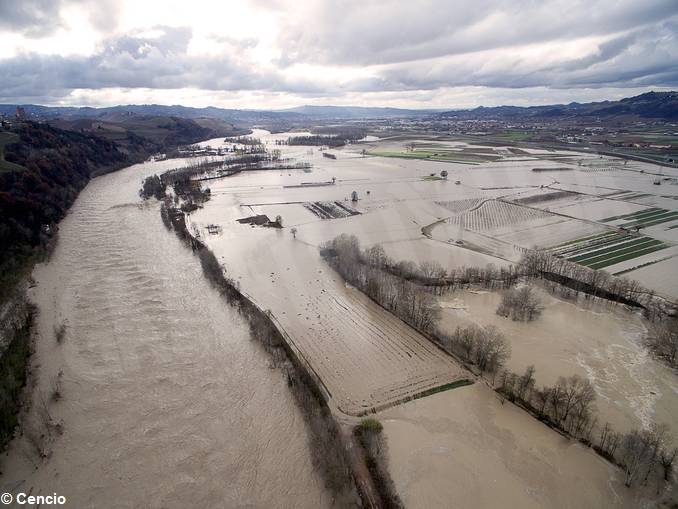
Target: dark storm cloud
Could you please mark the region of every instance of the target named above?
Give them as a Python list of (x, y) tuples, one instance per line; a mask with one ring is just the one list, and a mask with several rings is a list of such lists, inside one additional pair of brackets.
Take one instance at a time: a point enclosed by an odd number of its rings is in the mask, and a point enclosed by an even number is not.
[(115, 0), (0, 0), (0, 30), (4, 30), (21, 33), (29, 37), (44, 37), (51, 34), (62, 25), (61, 11), (65, 7), (75, 5), (84, 7), (89, 19), (96, 28), (103, 30), (109, 30), (115, 27), (117, 20), (117, 6)]
[(445, 0), (431, 0), (420, 2), (345, 0), (314, 3), (312, 24), (305, 17), (291, 16), (281, 35), (280, 46), (286, 50), (285, 61), (289, 63), (299, 61), (329, 64), (387, 64), (558, 40), (615, 33), (662, 21), (678, 14), (678, 3), (674, 0), (655, 0), (651, 1), (621, 0), (614, 2), (607, 0), (556, 0), (537, 2), (530, 0), (478, 0), (455, 4)]
[(589, 87), (634, 87), (647, 85), (677, 87), (678, 57), (678, 24), (674, 21), (668, 21), (653, 26), (619, 36), (600, 45), (594, 54), (553, 64), (543, 62), (538, 58), (527, 58), (517, 53), (503, 52), (493, 57), (490, 52), (459, 56), (431, 61), (413, 62), (389, 66), (381, 75), (390, 89), (430, 89), (448, 86), (481, 86), (507, 88), (523, 88), (541, 86), (556, 88)]
[(0, 29), (7, 29), (24, 33), (30, 36), (41, 36), (52, 32), (60, 23), (59, 14), (60, 2), (52, 0), (2, 0), (0, 3)]
[(537, 2), (530, 0), (481, 0), (453, 3), (448, 0), (428, 0), (421, 2), (402, 2), (398, 0), (334, 0), (327, 2), (317, 2), (307, 16), (291, 15), (281, 34), (280, 45), (285, 51), (283, 61), (289, 63), (299, 61), (332, 64), (387, 64), (550, 41), (615, 33), (662, 21), (678, 14), (678, 2), (674, 0), (652, 0), (648, 1), (626, 0), (548, 0)]
[[(421, 2), (345, 0), (309, 3), (304, 9), (285, 10), (283, 3), (257, 0), (258, 8), (276, 13), (280, 20), (279, 57), (269, 66), (253, 57), (261, 42), (253, 38), (235, 38), (226, 33), (208, 36), (218, 51), (206, 56), (188, 53), (193, 34), (191, 28), (155, 27), (149, 32), (120, 34), (106, 38), (92, 56), (58, 56), (24, 52), (0, 61), (0, 100), (16, 97), (55, 97), (67, 95), (74, 89), (125, 88), (174, 89), (190, 87), (207, 90), (287, 92), (314, 97), (366, 92), (428, 91), (450, 87), (481, 86), (499, 88), (546, 87), (550, 89), (659, 86), (678, 87), (678, 0), (616, 0), (546, 0), (476, 0), (455, 5), (448, 0), (426, 0)], [(102, 30), (115, 25), (114, 0), (81, 0), (0, 2), (0, 28), (23, 33), (54, 30), (59, 24), (59, 5), (77, 3)], [(365, 72), (332, 81), (321, 72), (293, 72), (293, 64), (313, 64), (336, 68), (359, 68)]]
[[(192, 34), (189, 28), (154, 27), (153, 31), (161, 33), (156, 37), (127, 35), (107, 40), (95, 55), (86, 57), (77, 56), (65, 57), (51, 55), (27, 54), (0, 61), (0, 74), (3, 78), (1, 95), (5, 98), (65, 95), (75, 88), (97, 89), (110, 87), (170, 89), (190, 87), (212, 90), (265, 90), (315, 92), (321, 91), (312, 84), (287, 80), (278, 72), (262, 72), (255, 66), (226, 55), (215, 57), (193, 56), (186, 53)], [(241, 50), (255, 43), (251, 41), (237, 47)]]

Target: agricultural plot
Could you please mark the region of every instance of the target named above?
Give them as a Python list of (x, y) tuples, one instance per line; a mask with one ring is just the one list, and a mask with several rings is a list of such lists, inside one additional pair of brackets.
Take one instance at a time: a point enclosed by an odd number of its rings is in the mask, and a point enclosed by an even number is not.
[(498, 153), (493, 148), (468, 145), (465, 144), (453, 145), (438, 143), (427, 143), (415, 142), (402, 150), (386, 151), (382, 150), (369, 152), (370, 155), (382, 157), (393, 157), (411, 159), (420, 159), (443, 162), (459, 162), (471, 164), (476, 164), (484, 162), (494, 162), (502, 159), (502, 155)]
[[(319, 377), (331, 398), (331, 404), (345, 414), (357, 416), (388, 407), (427, 391), (466, 378), (466, 374), (452, 359), (419, 333), (379, 306), (359, 291), (350, 287), (321, 260), (315, 247), (270, 230), (245, 228), (227, 231), (221, 236), (208, 236), (205, 241), (225, 265), (230, 276), (237, 279), (241, 286), (262, 309), (267, 309), (287, 335), (293, 346)], [(201, 210), (201, 222), (210, 216)]]
[(527, 195), (518, 197), (512, 200), (514, 203), (522, 205), (528, 205), (532, 206), (538, 204), (546, 204), (550, 205), (554, 202), (563, 201), (571, 201), (581, 197), (581, 195), (570, 191), (548, 191), (544, 192), (534, 192)]
[(624, 170), (626, 167), (622, 161), (605, 158), (603, 159), (597, 159), (581, 160), (578, 162), (579, 166), (579, 171), (586, 172), (608, 172)]
[(678, 220), (678, 211), (672, 211), (655, 207), (651, 207), (629, 214), (617, 216), (609, 217), (601, 220), (601, 222), (610, 223), (627, 229), (642, 228), (653, 226), (667, 222)]
[(359, 212), (348, 205), (338, 201), (329, 202), (329, 201), (323, 202), (319, 201), (317, 202), (310, 202), (304, 203), (304, 207), (311, 212), (322, 219), (335, 219), (348, 217), (360, 214)]
[(664, 295), (674, 299), (678, 299), (678, 270), (676, 270), (676, 258), (678, 251), (675, 247), (658, 253), (657, 259), (642, 263), (642, 258), (638, 260), (636, 267), (626, 267), (627, 263), (622, 263), (609, 268), (610, 272), (637, 280), (647, 287), (652, 288)]
[(599, 269), (613, 265), (658, 251), (670, 247), (662, 241), (648, 237), (615, 232), (586, 237), (552, 248), (551, 252), (557, 256), (594, 269)]
[(504, 232), (498, 232), (493, 234), (498, 238), (510, 243), (526, 248), (539, 249), (571, 241), (584, 236), (595, 235), (605, 231), (604, 227), (597, 224), (576, 219), (553, 215), (552, 217), (530, 222), (515, 228), (506, 228)]
[(613, 217), (619, 217), (641, 211), (647, 208), (641, 205), (636, 204), (614, 199), (600, 198), (590, 195), (588, 200), (581, 199), (567, 205), (556, 207), (552, 207), (552, 210), (556, 210), (560, 213), (579, 218), (602, 222)]
[(509, 227), (515, 227), (521, 224), (536, 220), (554, 217), (554, 215), (548, 212), (533, 208), (525, 207), (502, 201), (491, 199), (483, 202), (478, 206), (466, 212), (450, 218), (450, 223), (457, 224), (461, 224), (465, 228), (475, 231), (485, 231)]
[(483, 200), (480, 198), (469, 198), (471, 199), (466, 199), (450, 201), (436, 201), (435, 203), (440, 206), (446, 209), (455, 214), (457, 214), (468, 210), (479, 204)]

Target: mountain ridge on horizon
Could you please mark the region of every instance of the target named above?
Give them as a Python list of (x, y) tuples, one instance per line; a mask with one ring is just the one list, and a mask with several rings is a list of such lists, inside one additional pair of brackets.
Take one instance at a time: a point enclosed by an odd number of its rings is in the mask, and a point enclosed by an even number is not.
[(47, 119), (56, 117), (87, 118), (116, 114), (121, 115), (175, 116), (187, 118), (209, 117), (232, 121), (243, 121), (261, 119), (271, 120), (292, 116), (299, 120), (328, 119), (361, 119), (427, 117), (445, 119), (498, 118), (510, 118), (525, 117), (535, 119), (543, 118), (599, 116), (603, 117), (632, 116), (648, 118), (678, 119), (678, 91), (649, 92), (617, 100), (608, 100), (584, 103), (577, 102), (543, 105), (521, 106), (508, 105), (450, 109), (446, 108), (419, 109), (388, 107), (317, 105), (305, 105), (280, 109), (239, 109), (210, 106), (204, 107), (193, 107), (180, 105), (138, 104), (119, 105), (107, 107), (77, 106), (47, 106), (32, 104), (0, 104), (0, 115), (13, 116), (17, 107), (23, 107), (27, 115)]

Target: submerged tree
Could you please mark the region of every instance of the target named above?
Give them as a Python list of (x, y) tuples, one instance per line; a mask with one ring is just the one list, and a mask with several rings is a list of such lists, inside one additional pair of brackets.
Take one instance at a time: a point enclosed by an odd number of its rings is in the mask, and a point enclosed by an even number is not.
[(662, 359), (668, 364), (673, 367), (678, 367), (678, 320), (674, 318), (655, 324), (651, 327), (645, 340), (647, 346), (653, 354)]
[(543, 309), (543, 306), (531, 287), (525, 286), (518, 289), (511, 289), (505, 292), (501, 302), (496, 312), (501, 316), (508, 317), (515, 321), (532, 321), (539, 317)]

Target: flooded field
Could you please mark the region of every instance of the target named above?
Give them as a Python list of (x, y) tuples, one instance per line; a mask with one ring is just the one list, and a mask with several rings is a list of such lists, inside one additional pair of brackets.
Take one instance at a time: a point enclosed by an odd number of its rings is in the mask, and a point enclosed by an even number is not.
[[(304, 419), (297, 407), (281, 372), (270, 368), (268, 355), (249, 337), (248, 326), (205, 281), (197, 259), (161, 224), (156, 201), (142, 204), (137, 194), (142, 176), (176, 166), (178, 160), (135, 166), (91, 181), (61, 225), (58, 246), (50, 262), (36, 269), (33, 297), (40, 309), (35, 355), (33, 361), (36, 384), (33, 393), (34, 404), (22, 438), (15, 440), (1, 462), (3, 491), (65, 495), (70, 507), (331, 507), (332, 499), (312, 465)], [(44, 430), (43, 401), (54, 420), (63, 423), (63, 434), (37, 444)], [(64, 323), (67, 331), (62, 345), (54, 341), (54, 329)], [(58, 379), (62, 395), (57, 402), (51, 398)], [(39, 459), (36, 446), (44, 446), (48, 459)]]
[[(602, 160), (611, 167), (602, 172), (599, 157), (568, 152), (515, 151), (451, 145), (440, 160), (422, 158), (406, 150), (403, 141), (378, 141), (329, 151), (337, 158), (325, 158), (319, 149), (278, 144), (287, 134), (271, 135), (260, 130), (254, 134), (286, 156), (312, 163), (311, 171), (258, 171), (210, 181), (211, 200), (190, 216), (189, 229), (214, 250), (229, 276), (264, 309), (269, 309), (323, 382), (334, 406), (344, 417), (374, 410), (384, 423), (390, 445), (391, 468), (398, 490), (410, 507), (446, 506), (446, 496), (463, 506), (494, 507), (508, 496), (528, 507), (637, 507), (640, 499), (620, 483), (620, 471), (588, 450), (568, 441), (512, 405), (503, 405), (483, 383), (402, 404), (420, 391), (464, 377), (464, 371), (420, 336), (343, 281), (320, 257), (319, 248), (341, 233), (356, 235), (364, 247), (379, 243), (394, 260), (435, 261), (450, 269), (465, 266), (503, 266), (518, 261), (526, 248), (545, 248), (617, 231), (600, 219), (639, 210), (632, 200), (608, 198), (624, 185), (639, 195), (653, 186), (641, 164)], [(654, 422), (671, 424), (678, 414), (676, 376), (651, 359), (639, 344), (645, 329), (640, 317), (624, 309), (577, 305), (541, 293), (547, 307), (540, 322), (518, 325), (495, 315), (499, 294), (464, 292), (441, 297), (443, 325), (450, 328), (467, 323), (495, 324), (508, 336), (514, 350), (508, 367), (518, 372), (535, 363), (539, 384), (553, 383), (559, 376), (582, 375), (595, 384), (601, 421), (609, 421), (622, 431)], [(283, 228), (265, 228), (240, 224), (236, 220), (259, 214), (281, 219)], [(457, 150), (484, 160), (466, 164), (455, 159)], [(575, 495), (568, 492), (573, 483), (582, 488)], [(585, 207), (596, 207), (596, 214), (588, 214)], [(218, 147), (220, 139), (207, 142)]]
[[(431, 388), (465, 378), (464, 371), (429, 341), (358, 291), (345, 285), (342, 279), (320, 259), (317, 247), (304, 242), (302, 236), (295, 240), (288, 232), (272, 229), (258, 229), (236, 223), (232, 228), (225, 228), (220, 236), (205, 236), (207, 244), (225, 265), (228, 275), (237, 279), (241, 289), (264, 309), (270, 310), (278, 323), (287, 333), (296, 347), (317, 373), (331, 397), (331, 401), (342, 413), (355, 416), (387, 406)], [(214, 220), (217, 216), (209, 212), (209, 205), (194, 217), (192, 225), (198, 227)]]
[(474, 291), (455, 292), (441, 298), (442, 314), (441, 326), (448, 331), (474, 323), (481, 326), (492, 325), (499, 327), (511, 343), (512, 354), (507, 367), (517, 373), (522, 373), (528, 365), (535, 365), (538, 385), (553, 385), (560, 376), (566, 377), (577, 374), (590, 380), (596, 391), (596, 405), (601, 423), (610, 422), (616, 429), (627, 431), (636, 427), (647, 427), (653, 422), (672, 425), (678, 413), (678, 380), (673, 372), (652, 358), (641, 344), (646, 330), (645, 324), (638, 313), (604, 302), (581, 299), (577, 302), (567, 301), (556, 297), (538, 287), (533, 287), (544, 308), (540, 317), (532, 322), (517, 322), (497, 315), (496, 310), (501, 300), (500, 292)]
[(572, 508), (629, 508), (652, 507), (651, 503), (624, 487), (621, 472), (585, 448), (562, 437), (521, 410), (509, 404), (502, 405), (494, 393), (482, 383), (449, 392), (444, 392), (390, 409), (380, 416), (388, 439), (391, 474), (406, 506), (412, 509), (423, 509), (433, 507), (471, 507)]

